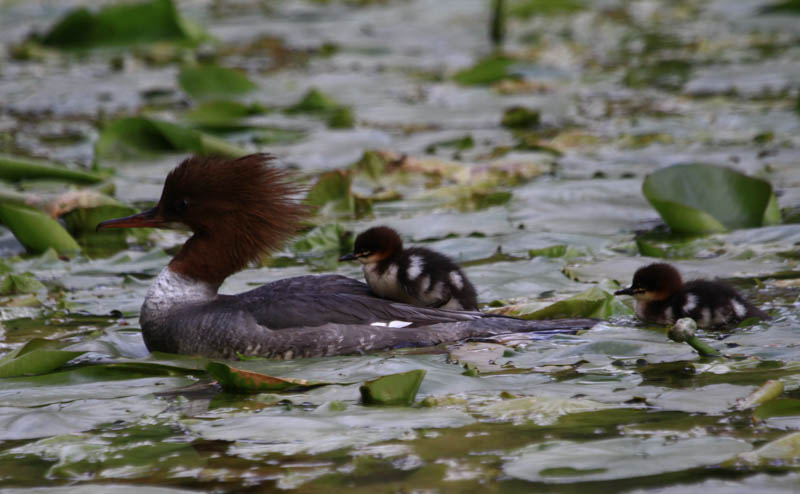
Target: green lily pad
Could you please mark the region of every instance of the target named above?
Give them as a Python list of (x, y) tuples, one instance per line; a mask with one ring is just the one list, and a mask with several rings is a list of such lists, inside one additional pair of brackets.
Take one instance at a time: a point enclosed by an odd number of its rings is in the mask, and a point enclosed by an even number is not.
[(354, 237), (350, 231), (342, 225), (337, 223), (327, 223), (313, 228), (300, 239), (292, 244), (292, 250), (299, 255), (310, 259), (314, 266), (335, 270), (338, 263), (338, 257), (352, 251)]
[(770, 400), (758, 406), (753, 413), (754, 419), (763, 420), (773, 417), (796, 416), (800, 416), (800, 400), (788, 398), (779, 398)]
[(0, 378), (28, 375), (46, 374), (62, 366), (71, 360), (86, 352), (80, 351), (67, 351), (58, 349), (64, 345), (57, 342), (43, 339), (33, 339), (23, 346), (5, 355), (0, 361)]
[(528, 129), (537, 127), (540, 122), (540, 111), (520, 106), (515, 106), (506, 109), (504, 112), (501, 123), (503, 127), (514, 129)]
[(60, 223), (41, 211), (32, 208), (5, 203), (0, 205), (0, 221), (10, 229), (17, 239), (21, 243), (31, 252), (40, 253), (52, 248), (62, 255), (73, 254), (80, 251), (80, 246), (72, 236), (62, 227)]
[(305, 93), (297, 103), (286, 108), (285, 112), (289, 114), (327, 114), (341, 107), (340, 104), (316, 88), (311, 88)]
[(198, 41), (202, 36), (198, 29), (181, 18), (171, 0), (153, 0), (148, 2), (126, 3), (105, 6), (94, 13), (83, 7), (70, 11), (45, 34), (41, 40), (44, 45), (62, 48), (90, 48), (99, 46), (122, 45), (163, 41), (184, 41), (191, 42)]
[(371, 380), (367, 381), (359, 388), (363, 403), (367, 405), (412, 405), (426, 372), (425, 370), (414, 370), (412, 371), (384, 376)]
[(242, 393), (254, 393), (270, 391), (303, 390), (331, 384), (331, 383), (290, 378), (280, 378), (256, 372), (240, 369), (218, 362), (212, 362), (207, 365), (206, 369), (220, 384), (226, 391)]
[(472, 67), (461, 71), (455, 74), (452, 78), (458, 83), (464, 85), (487, 85), (507, 79), (514, 79), (520, 77), (510, 72), (511, 67), (518, 61), (514, 59), (503, 55), (493, 55), (478, 62)]
[(339, 170), (332, 170), (321, 175), (308, 193), (306, 201), (311, 205), (318, 207), (321, 214), (340, 213), (347, 213), (356, 217), (360, 217), (371, 212), (372, 205), (370, 200), (356, 195), (352, 190), (352, 178), (348, 172)]
[(551, 15), (564, 14), (576, 11), (585, 8), (585, 2), (581, 0), (516, 0), (510, 2), (509, 9), (509, 14), (513, 16), (525, 19), (537, 15)]
[(198, 99), (214, 97), (226, 97), (243, 95), (255, 90), (258, 86), (247, 77), (243, 72), (233, 69), (212, 65), (185, 66), (179, 71), (178, 80), (181, 89), (194, 98)]
[(0, 295), (10, 295), (36, 293), (45, 288), (45, 287), (32, 273), (26, 272), (24, 273), (11, 273), (7, 274), (0, 284)]
[(527, 305), (516, 307), (502, 313), (516, 316), (526, 319), (552, 319), (578, 317), (589, 317), (606, 319), (612, 316), (632, 314), (632, 312), (627, 306), (613, 296), (614, 295), (596, 286), (569, 298), (555, 303), (543, 308), (530, 312)]
[(96, 174), (79, 170), (70, 169), (60, 165), (43, 160), (4, 154), (0, 154), (0, 179), (11, 181), (16, 181), (36, 179), (52, 179), (80, 183), (96, 183), (101, 181), (102, 177)]
[(221, 100), (208, 100), (200, 103), (184, 115), (185, 120), (195, 125), (217, 129), (231, 128), (236, 129), (249, 126), (241, 121), (250, 116), (264, 113), (265, 109), (258, 105), (249, 105), (233, 101)]
[(108, 229), (97, 231), (96, 227), (100, 222), (110, 219), (127, 216), (137, 211), (133, 208), (117, 203), (88, 208), (75, 209), (62, 216), (68, 230), (83, 249), (87, 255), (115, 252), (124, 249), (127, 245), (126, 238), (128, 231), (121, 229)]
[(738, 456), (737, 460), (752, 464), (774, 465), (778, 462), (796, 462), (798, 457), (800, 457), (800, 432), (794, 432), (780, 438), (765, 444), (753, 451), (743, 453)]
[(700, 164), (680, 164), (661, 169), (647, 176), (642, 186), (643, 194), (672, 230), (679, 233), (702, 233), (719, 232), (741, 228), (755, 227), (780, 223), (780, 214), (771, 185), (766, 181), (745, 175), (729, 168)]
[(168, 152), (190, 152), (201, 155), (219, 155), (231, 157), (238, 157), (248, 154), (248, 151), (211, 135), (177, 125), (172, 123), (145, 117), (130, 117), (114, 121), (103, 129), (96, 145), (96, 157), (111, 159), (125, 159), (146, 157), (154, 154)]

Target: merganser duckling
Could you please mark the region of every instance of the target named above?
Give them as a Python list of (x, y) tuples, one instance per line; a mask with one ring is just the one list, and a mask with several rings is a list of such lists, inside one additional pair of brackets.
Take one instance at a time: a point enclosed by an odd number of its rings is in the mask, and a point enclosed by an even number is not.
[(449, 257), (426, 248), (416, 247), (404, 249), (402, 240), (396, 231), (386, 226), (377, 226), (369, 229), (358, 235), (355, 241), (353, 253), (340, 257), (339, 261), (357, 260), (363, 264), (363, 271), (368, 285), (372, 291), (380, 297), (419, 306), (458, 310), (478, 310), (476, 290), (461, 270)]
[(632, 286), (618, 291), (614, 295), (632, 295), (635, 299), (635, 310), (638, 317), (642, 320), (658, 324), (673, 324), (676, 320), (686, 317), (694, 319), (699, 327), (704, 328), (735, 324), (749, 318), (768, 319), (768, 315), (741, 296), (735, 289), (724, 283), (705, 280), (696, 280), (684, 283), (677, 269), (667, 263), (654, 263), (638, 269), (634, 275)]
[(590, 327), (597, 321), (589, 319), (529, 321), (474, 312), (422, 308), (377, 298), (363, 282), (338, 275), (310, 275), (279, 280), (237, 295), (218, 294), (218, 288), (228, 276), (240, 270), (266, 252), (276, 249), (295, 232), (300, 220), (308, 214), (308, 208), (296, 199), (301, 190), (293, 184), (285, 171), (270, 165), (270, 155), (256, 154), (234, 159), (191, 157), (168, 173), (159, 202), (151, 209), (127, 217), (104, 221), (96, 228), (158, 227), (187, 226), (193, 233), (149, 288), (139, 317), (144, 341), (149, 350), (216, 357), (259, 356), (289, 358), (359, 353), (403, 347), (428, 346), (475, 337), (515, 332), (575, 330)]

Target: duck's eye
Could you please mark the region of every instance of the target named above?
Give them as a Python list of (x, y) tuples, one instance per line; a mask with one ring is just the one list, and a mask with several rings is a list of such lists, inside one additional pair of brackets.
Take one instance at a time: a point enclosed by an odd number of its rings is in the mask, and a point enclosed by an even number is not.
[(175, 211), (180, 214), (185, 212), (188, 208), (189, 204), (189, 200), (184, 198), (176, 201), (174, 207)]

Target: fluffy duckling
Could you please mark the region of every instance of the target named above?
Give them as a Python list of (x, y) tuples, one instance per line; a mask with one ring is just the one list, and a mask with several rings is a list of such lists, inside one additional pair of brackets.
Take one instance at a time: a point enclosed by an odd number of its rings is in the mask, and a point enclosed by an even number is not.
[(768, 315), (745, 299), (733, 288), (722, 282), (703, 280), (696, 280), (684, 283), (677, 269), (667, 263), (654, 263), (638, 269), (634, 275), (632, 286), (618, 291), (614, 295), (632, 295), (635, 299), (635, 310), (638, 317), (642, 320), (658, 324), (671, 324), (680, 318), (687, 317), (694, 319), (699, 327), (708, 327), (737, 324), (743, 320), (750, 318), (768, 319)]
[(476, 291), (461, 269), (447, 256), (426, 248), (416, 247), (404, 249), (402, 240), (396, 231), (386, 226), (379, 226), (368, 229), (357, 236), (354, 246), (354, 252), (341, 257), (339, 261), (357, 260), (363, 264), (363, 270), (367, 283), (372, 291), (380, 297), (419, 306), (458, 310), (478, 310)]

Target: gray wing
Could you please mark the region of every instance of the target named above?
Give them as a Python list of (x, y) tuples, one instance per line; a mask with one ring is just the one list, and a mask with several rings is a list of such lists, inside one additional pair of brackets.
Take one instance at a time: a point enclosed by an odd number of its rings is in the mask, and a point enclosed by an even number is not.
[(410, 322), (414, 326), (426, 326), (437, 323), (475, 320), (486, 316), (480, 312), (454, 311), (414, 306), (384, 299), (373, 295), (368, 286), (360, 281), (338, 275), (320, 275), (295, 277), (276, 281), (230, 298), (235, 299), (235, 304), (252, 315), (259, 324), (272, 329), (292, 328), (306, 326), (319, 326), (325, 324), (367, 324), (397, 320)]
[(143, 335), (148, 348), (153, 351), (200, 355), (215, 358), (235, 358), (240, 355), (285, 358), (316, 357), (360, 353), (406, 347), (425, 347), (467, 339), (516, 332), (572, 332), (594, 325), (595, 320), (579, 319), (544, 321), (532, 321), (503, 317), (488, 317), (456, 322), (437, 323), (422, 327), (389, 328), (358, 324), (345, 324), (329, 323), (314, 327), (294, 327), (290, 330), (272, 330), (258, 323), (253, 315), (228, 303), (220, 301), (210, 304), (190, 304), (172, 314), (161, 325), (142, 327)]

